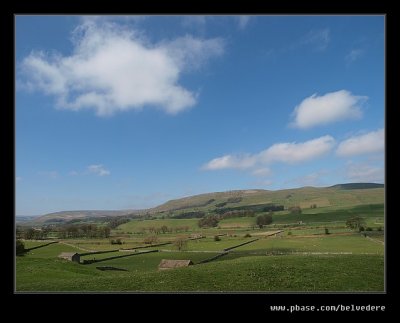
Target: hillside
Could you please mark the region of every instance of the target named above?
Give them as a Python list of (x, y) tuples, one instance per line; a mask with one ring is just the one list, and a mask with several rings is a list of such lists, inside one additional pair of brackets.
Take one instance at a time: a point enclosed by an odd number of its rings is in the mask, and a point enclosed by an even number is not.
[(349, 183), (345, 184), (339, 184), (332, 186), (330, 187), (344, 190), (363, 189), (380, 188), (384, 188), (384, 184), (370, 183)]
[(145, 210), (94, 210), (64, 211), (47, 214), (39, 217), (34, 218), (33, 223), (38, 224), (48, 223), (65, 222), (75, 219), (81, 219), (86, 220), (104, 218), (112, 216), (116, 216), (148, 214), (153, 216), (159, 214), (171, 213), (178, 214), (183, 212), (200, 211), (207, 212), (220, 209), (253, 208), (261, 208), (268, 204), (283, 205), (285, 209), (291, 206), (299, 206), (303, 208), (308, 208), (312, 205), (316, 205), (319, 208), (344, 207), (348, 207), (366, 204), (377, 204), (384, 203), (384, 189), (383, 184), (365, 183), (350, 183), (346, 184), (339, 184), (329, 187), (315, 188), (317, 187), (306, 187), (291, 189), (278, 190), (274, 191), (258, 189), (208, 193), (171, 200), (156, 207)]
[(206, 211), (216, 209), (222, 207), (231, 209), (248, 206), (252, 206), (270, 204), (282, 205), (286, 208), (297, 205), (303, 208), (308, 208), (315, 203), (317, 207), (345, 207), (366, 204), (375, 204), (384, 203), (384, 190), (383, 186), (375, 186), (380, 184), (364, 184), (360, 185), (356, 184), (341, 184), (330, 187), (323, 188), (307, 187), (292, 189), (287, 189), (274, 191), (264, 190), (242, 190), (202, 194), (180, 199), (171, 200), (147, 211), (151, 214), (180, 211)]

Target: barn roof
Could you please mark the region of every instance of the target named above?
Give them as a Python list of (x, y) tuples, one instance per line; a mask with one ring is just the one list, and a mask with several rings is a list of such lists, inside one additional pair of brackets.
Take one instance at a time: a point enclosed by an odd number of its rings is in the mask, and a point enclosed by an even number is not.
[(169, 269), (182, 267), (186, 267), (190, 265), (193, 265), (193, 262), (190, 260), (178, 260), (162, 259), (158, 267), (160, 269)]
[(63, 252), (57, 257), (71, 257), (75, 255), (79, 255), (78, 253), (74, 252)]

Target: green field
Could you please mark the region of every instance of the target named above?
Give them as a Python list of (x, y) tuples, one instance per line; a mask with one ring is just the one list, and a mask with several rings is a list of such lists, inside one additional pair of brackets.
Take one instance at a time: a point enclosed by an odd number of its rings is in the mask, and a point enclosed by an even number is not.
[[(91, 239), (87, 238), (56, 240), (58, 243), (33, 249), (16, 258), (16, 292), (33, 291), (117, 291), (150, 292), (154, 291), (177, 292), (201, 292), (260, 291), (267, 292), (291, 291), (306, 292), (384, 292), (384, 256), (385, 250), (383, 188), (367, 189), (303, 188), (294, 190), (270, 191), (256, 190), (206, 194), (169, 202), (153, 210), (156, 219), (139, 220), (135, 219), (112, 230), (110, 238), (104, 239)], [(272, 203), (303, 206), (302, 214), (291, 214), (286, 210), (273, 213), (273, 224), (260, 229), (256, 224), (256, 216), (264, 213), (258, 210), (255, 216), (222, 219), (214, 228), (198, 228), (198, 219), (174, 219), (173, 216), (189, 211), (214, 210), (217, 204), (226, 202), (225, 207), (264, 205)], [(191, 260), (195, 265), (183, 268), (159, 271), (158, 266), (162, 259), (181, 260)], [(108, 251), (104, 253), (83, 255), (80, 264), (57, 258), (61, 252), (87, 253), (91, 251)], [(364, 218), (367, 231), (359, 232), (346, 227), (346, 221), (355, 215)], [(174, 242), (177, 238), (188, 239), (202, 234), (202, 239), (190, 240), (179, 251)], [(44, 245), (50, 241), (24, 241), (27, 249)], [(100, 266), (111, 267), (125, 271), (110, 270), (102, 271), (95, 268)], [(207, 262), (211, 258), (222, 254), (225, 249), (235, 247), (220, 257)], [(156, 237), (156, 241), (150, 245), (145, 243), (148, 237)], [(117, 245), (109, 242), (118, 238), (123, 244)], [(132, 251), (109, 251), (123, 248)], [(317, 208), (310, 208), (310, 204), (317, 204)], [(160, 231), (163, 226), (169, 230)], [(156, 252), (142, 253), (151, 250)], [(241, 246), (244, 242), (252, 242)]]
[[(305, 256), (294, 255), (288, 256), (255, 256), (224, 260), (173, 270), (158, 272), (156, 267), (163, 255), (151, 254), (112, 261), (107, 265), (126, 268), (130, 271), (112, 271), (104, 272), (94, 269), (92, 265), (81, 265), (60, 260), (22, 257), (17, 260), (17, 291), (211, 291), (300, 291), (304, 292), (311, 291), (384, 291), (384, 257), (379, 255)], [(200, 255), (187, 254), (192, 258)], [(183, 256), (170, 254), (174, 258)]]
[[(216, 241), (211, 237), (190, 241), (184, 250), (178, 252), (173, 245), (151, 248), (160, 250), (160, 252), (145, 254), (137, 254), (125, 252), (116, 252), (82, 256), (82, 260), (96, 259), (97, 261), (116, 256), (131, 255), (127, 257), (107, 260), (85, 265), (58, 259), (58, 254), (62, 252), (82, 252), (75, 248), (59, 243), (33, 250), (17, 258), (16, 291), (211, 291), (355, 291), (384, 291), (384, 245), (378, 241), (382, 235), (375, 235), (372, 240), (357, 233), (351, 233), (347, 235), (289, 236), (261, 238), (254, 242), (234, 249), (228, 254), (209, 263), (199, 264), (203, 260), (213, 257), (224, 249), (253, 239), (240, 236), (222, 236), (220, 241)], [(195, 266), (159, 272), (157, 267), (162, 259), (189, 259), (193, 261)], [(98, 271), (95, 266), (109, 266), (119, 268), (127, 271)], [(26, 246), (37, 245), (28, 241)]]

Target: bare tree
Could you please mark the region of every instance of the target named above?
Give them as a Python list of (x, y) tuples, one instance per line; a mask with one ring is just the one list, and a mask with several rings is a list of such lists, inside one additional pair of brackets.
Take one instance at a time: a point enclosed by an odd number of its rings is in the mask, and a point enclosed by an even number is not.
[(181, 237), (183, 236), (179, 237), (178, 237), (174, 240), (173, 245), (180, 251), (184, 249), (186, 249), (188, 242), (186, 237)]

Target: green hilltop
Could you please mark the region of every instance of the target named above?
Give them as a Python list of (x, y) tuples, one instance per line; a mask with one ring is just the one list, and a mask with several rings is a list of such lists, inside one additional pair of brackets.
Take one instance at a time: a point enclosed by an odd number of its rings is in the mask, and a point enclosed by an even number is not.
[(220, 207), (229, 208), (233, 209), (253, 206), (256, 207), (270, 204), (283, 205), (286, 209), (292, 206), (299, 206), (302, 208), (308, 208), (312, 205), (316, 205), (318, 208), (345, 207), (367, 204), (375, 204), (384, 203), (384, 186), (381, 184), (365, 183), (353, 183), (349, 184), (339, 184), (334, 186), (318, 188), (314, 187), (306, 187), (273, 191), (256, 189), (252, 190), (241, 190), (222, 192), (208, 193), (172, 200), (154, 208), (147, 210), (151, 214), (180, 211), (211, 211)]
[(76, 219), (88, 220), (92, 219), (119, 216), (133, 216), (138, 217), (147, 215), (156, 216), (162, 216), (166, 214), (175, 215), (185, 212), (197, 212), (199, 211), (208, 213), (220, 210), (250, 209), (260, 211), (265, 207), (272, 204), (282, 206), (286, 209), (293, 206), (299, 206), (306, 209), (314, 206), (327, 211), (333, 208), (349, 207), (368, 204), (384, 204), (384, 185), (372, 183), (349, 183), (347, 184), (339, 184), (328, 187), (307, 187), (279, 190), (265, 190), (261, 189), (237, 190), (222, 192), (217, 192), (201, 194), (168, 201), (156, 207), (144, 210), (92, 211), (94, 210), (74, 211), (66, 211), (51, 213), (35, 218), (34, 223), (38, 224), (42, 223), (70, 221)]

